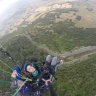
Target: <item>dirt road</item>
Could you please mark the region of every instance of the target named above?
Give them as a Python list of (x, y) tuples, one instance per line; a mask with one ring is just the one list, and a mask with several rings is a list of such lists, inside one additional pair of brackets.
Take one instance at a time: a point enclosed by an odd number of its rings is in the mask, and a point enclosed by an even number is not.
[(42, 49), (47, 53), (51, 55), (65, 58), (71, 56), (83, 53), (96, 50), (96, 46), (92, 46), (84, 47), (80, 49), (79, 49), (69, 52), (62, 54), (57, 53), (53, 52), (50, 50), (46, 48), (42, 48), (44, 47), (38, 45), (37, 43), (33, 41), (31, 37), (28, 35), (24, 35), (31, 43), (31, 44), (35, 46), (39, 49)]

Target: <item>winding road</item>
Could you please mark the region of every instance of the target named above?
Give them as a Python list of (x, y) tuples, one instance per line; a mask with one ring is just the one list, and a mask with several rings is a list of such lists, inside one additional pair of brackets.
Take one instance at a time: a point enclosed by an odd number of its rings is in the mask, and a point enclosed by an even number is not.
[(53, 56), (63, 57), (64, 58), (68, 57), (79, 54), (87, 52), (96, 50), (96, 46), (90, 46), (81, 48), (70, 52), (68, 52), (64, 54), (60, 54), (53, 52), (50, 50), (46, 48), (44, 48), (40, 46), (34, 41), (32, 39), (29, 35), (22, 35), (25, 36), (31, 43), (31, 44), (35, 46), (39, 49), (43, 49), (44, 51), (45, 52)]

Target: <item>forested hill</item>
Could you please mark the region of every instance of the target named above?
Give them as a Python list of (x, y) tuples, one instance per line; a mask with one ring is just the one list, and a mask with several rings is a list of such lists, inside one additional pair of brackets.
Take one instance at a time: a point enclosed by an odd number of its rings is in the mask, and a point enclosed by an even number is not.
[(8, 56), (4, 55), (1, 51), (0, 54), (0, 96), (2, 96), (2, 94), (6, 94), (4, 93), (11, 91), (9, 90), (14, 90), (9, 88), (11, 88), (11, 84), (10, 83), (12, 80), (11, 75), (13, 67), (17, 65), (18, 64), (21, 69), (21, 66), (25, 63), (30, 63), (29, 60), (30, 59), (33, 57), (37, 58), (39, 63), (39, 64), (43, 64), (42, 63), (45, 59), (47, 55), (44, 51), (43, 53), (43, 50), (40, 50), (38, 49), (29, 42), (29, 40), (28, 40), (24, 37), (20, 36), (22, 37), (16, 37), (12, 39), (7, 42), (6, 43), (3, 47), (5, 48), (12, 57), (13, 58), (17, 61), (17, 64), (13, 62), (13, 61), (8, 58)]
[(54, 84), (55, 88), (55, 92), (57, 93), (57, 96), (95, 96), (96, 94), (96, 54), (92, 55), (89, 56), (89, 59), (86, 60), (81, 62), (79, 61), (78, 61), (74, 63), (67, 64), (65, 63), (64, 65), (60, 66), (58, 71), (56, 75), (57, 79), (58, 78), (57, 82), (56, 80)]
[[(68, 61), (65, 60), (65, 63), (63, 65), (59, 66), (59, 68), (56, 74), (56, 76), (58, 79), (53, 82), (54, 87), (55, 91), (57, 94), (57, 96), (95, 96), (96, 92), (96, 74), (95, 76), (96, 70), (96, 56), (95, 54), (87, 56), (90, 57), (84, 61), (79, 61), (79, 60), (73, 63), (73, 62), (69, 64), (68, 65)], [(29, 58), (33, 57), (37, 57), (39, 61), (39, 63), (42, 63), (47, 54), (42, 51), (44, 50), (40, 50), (38, 49), (29, 42), (30, 41), (24, 38), (26, 37), (16, 37), (6, 43), (4, 46), (10, 54), (15, 60), (19, 61), (18, 64), (19, 66), (23, 66), (21, 65), (26, 62), (27, 63)], [(11, 68), (15, 66), (15, 65), (12, 61), (8, 59), (8, 57), (3, 54), (0, 53), (0, 61), (1, 59), (4, 63), (8, 64)], [(8, 82), (7, 84), (3, 82), (2, 84), (0, 81), (0, 90), (2, 90), (0, 94), (8, 91), (10, 87), (10, 85)], [(6, 71), (11, 73), (13, 71), (8, 68), (2, 63), (0, 63), (2, 69)], [(2, 76), (2, 79), (9, 81), (11, 81), (10, 74), (7, 74), (3, 73), (6, 74)], [(47, 96), (50, 96), (49, 93), (48, 91)], [(46, 96), (46, 94), (44, 95)], [(74, 61), (74, 58), (73, 59)], [(3, 87), (4, 86), (6, 87)]]
[[(91, 0), (84, 0), (84, 3), (79, 0), (80, 2), (74, 3), (76, 2), (72, 2), (73, 8), (63, 9), (58, 8), (55, 10), (51, 10), (41, 15), (37, 14), (38, 16), (40, 15), (40, 17), (33, 21), (29, 20), (31, 22), (29, 23), (24, 21), (24, 22), (17, 27), (15, 27), (19, 30), (16, 30), (12, 33), (6, 35), (0, 39), (0, 44), (4, 46), (2, 47), (7, 50), (10, 54), (17, 62), (20, 68), (25, 63), (30, 63), (29, 61), (32, 57), (36, 57), (37, 58), (40, 66), (48, 54), (42, 49), (47, 49), (53, 53), (60, 54), (64, 54), (68, 52), (72, 54), (75, 51), (90, 46), (90, 48), (92, 48), (91, 46), (96, 46), (96, 28), (95, 24), (96, 18), (95, 12), (96, 13), (95, 3), (90, 5)], [(53, 82), (54, 89), (57, 94), (57, 96), (95, 96), (96, 94), (96, 50), (92, 51), (92, 49), (91, 52), (81, 53), (83, 54), (78, 54), (74, 56), (70, 55), (71, 57), (65, 56), (69, 58), (64, 58), (65, 61), (63, 65), (59, 66), (59, 68), (56, 74), (56, 76), (58, 79)], [(6, 93), (13, 89), (10, 88), (11, 77), (12, 69), (12, 68), (17, 65), (5, 55), (0, 52), (0, 96), (2, 96), (2, 94)], [(23, 34), (28, 35), (30, 36), (30, 40), (22, 35)], [(36, 43), (32, 45), (31, 38), (35, 42)], [(44, 95), (46, 96), (50, 96), (49, 92)], [(33, 16), (29, 18), (31, 19), (36, 15)], [(89, 3), (86, 2), (88, 1)], [(24, 25), (26, 26), (21, 26)], [(76, 57), (77, 59), (74, 58)]]

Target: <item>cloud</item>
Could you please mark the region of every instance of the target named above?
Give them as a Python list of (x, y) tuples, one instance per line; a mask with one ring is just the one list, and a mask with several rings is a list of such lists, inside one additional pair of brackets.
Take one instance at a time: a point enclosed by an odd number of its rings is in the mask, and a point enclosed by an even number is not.
[(0, 0), (0, 14), (2, 14), (5, 10), (6, 12), (6, 10), (8, 7), (9, 6), (13, 3), (19, 0)]

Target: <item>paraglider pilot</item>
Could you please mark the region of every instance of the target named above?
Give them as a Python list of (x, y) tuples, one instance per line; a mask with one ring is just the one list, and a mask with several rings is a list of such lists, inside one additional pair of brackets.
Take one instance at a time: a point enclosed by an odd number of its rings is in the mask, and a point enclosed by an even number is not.
[[(42, 68), (38, 67), (37, 62), (37, 60), (34, 60), (34, 64), (30, 65), (32, 64), (24, 64), (21, 69), (21, 71), (22, 69), (24, 73), (25, 72), (27, 77), (33, 80), (31, 81), (27, 81), (25, 85), (23, 86), (27, 86), (29, 89), (28, 88), (29, 92), (27, 95), (23, 95), (26, 96), (40, 96), (49, 90), (49, 84), (51, 84), (54, 76), (57, 70), (57, 67), (61, 64), (63, 64), (63, 60), (59, 60), (59, 58), (55, 57), (52, 58), (49, 54), (46, 58), (46, 59), (42, 67), (40, 67)], [(22, 85), (23, 80), (17, 75), (17, 73), (21, 73), (16, 69), (14, 69), (13, 74), (14, 72), (15, 76), (13, 75), (11, 76), (17, 79), (18, 85), (18, 86)], [(19, 94), (18, 96), (20, 96)]]

